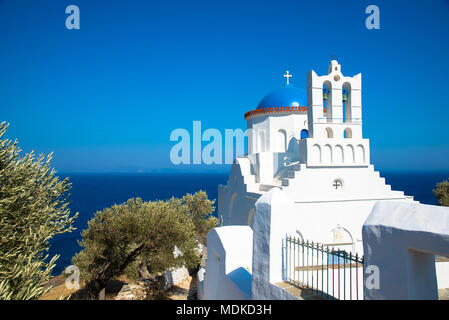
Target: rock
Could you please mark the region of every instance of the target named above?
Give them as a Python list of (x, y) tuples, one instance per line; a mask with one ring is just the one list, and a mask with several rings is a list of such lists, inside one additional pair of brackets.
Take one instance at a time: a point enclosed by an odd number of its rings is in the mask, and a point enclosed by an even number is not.
[(138, 286), (139, 285), (130, 285), (126, 284), (124, 285), (123, 285), (120, 291), (115, 298), (115, 300), (135, 300), (135, 296), (134, 292)]
[(188, 269), (184, 267), (179, 268), (174, 270), (164, 272), (165, 282), (164, 289), (167, 290), (172, 287), (180, 284), (184, 281), (190, 277)]
[(98, 298), (98, 300), (105, 300), (106, 298), (106, 290), (104, 287), (100, 292)]

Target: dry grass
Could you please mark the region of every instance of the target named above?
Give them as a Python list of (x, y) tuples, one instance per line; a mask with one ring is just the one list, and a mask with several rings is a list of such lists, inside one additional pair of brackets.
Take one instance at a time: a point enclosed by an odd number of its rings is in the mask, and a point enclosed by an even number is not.
[[(46, 286), (53, 286), (53, 288), (46, 294), (40, 297), (39, 300), (59, 300), (63, 299), (78, 300), (87, 300), (88, 298), (87, 292), (85, 288), (82, 288), (78, 290), (74, 289), (70, 290), (65, 287), (65, 278), (61, 275), (52, 278)], [(171, 288), (165, 292), (163, 292), (152, 298), (159, 300), (184, 300), (195, 299), (196, 295), (196, 281), (190, 277), (189, 277), (181, 283)], [(126, 276), (122, 276), (115, 280), (109, 282), (106, 288), (106, 300), (114, 300), (117, 295), (120, 291), (124, 284), (133, 284), (134, 282), (126, 278)]]
[[(67, 289), (65, 285), (65, 278), (61, 275), (51, 278), (45, 287), (52, 286), (53, 288), (46, 294), (40, 297), (39, 300), (59, 300), (63, 299), (78, 300), (88, 300), (87, 290), (83, 288), (83, 284), (81, 284), (81, 289)], [(126, 276), (122, 276), (116, 280), (110, 281), (106, 287), (106, 293), (105, 300), (114, 300), (118, 293), (121, 289), (124, 284), (129, 283), (129, 281)]]
[(169, 289), (167, 293), (168, 295), (167, 299), (170, 300), (188, 300), (189, 294), (191, 289), (192, 277), (189, 277), (186, 279), (181, 283)]

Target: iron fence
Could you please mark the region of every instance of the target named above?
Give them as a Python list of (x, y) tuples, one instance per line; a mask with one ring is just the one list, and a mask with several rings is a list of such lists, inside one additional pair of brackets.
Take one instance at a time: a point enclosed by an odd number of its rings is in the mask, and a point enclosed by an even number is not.
[(299, 288), (311, 289), (312, 294), (319, 294), (331, 299), (354, 300), (363, 300), (363, 258), (346, 251), (336, 248), (337, 244), (333, 245), (326, 245), (297, 239), (287, 235), (285, 243), (285, 253), (284, 276), (287, 282)]

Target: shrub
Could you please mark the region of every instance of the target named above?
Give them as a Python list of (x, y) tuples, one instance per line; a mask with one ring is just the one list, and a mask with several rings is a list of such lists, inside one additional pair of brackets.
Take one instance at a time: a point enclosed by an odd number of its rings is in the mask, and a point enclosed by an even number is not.
[[(199, 256), (197, 252), (198, 238), (203, 238), (204, 234), (214, 226), (214, 218), (208, 217), (213, 211), (213, 201), (208, 200), (206, 193), (200, 192), (193, 195), (187, 195), (181, 199), (172, 198), (167, 201), (156, 201), (144, 202), (139, 198), (129, 200), (125, 203), (113, 206), (97, 212), (94, 217), (88, 224), (88, 228), (82, 232), (82, 239), (79, 243), (84, 249), (71, 260), (80, 268), (80, 274), (86, 284), (90, 298), (95, 299), (108, 281), (142, 267), (154, 276), (168, 269), (184, 266), (191, 268), (199, 264)], [(199, 221), (200, 217), (206, 217), (203, 222)]]
[(194, 194), (186, 194), (181, 200), (182, 203), (187, 206), (187, 211), (193, 222), (195, 226), (197, 240), (202, 244), (206, 245), (207, 234), (208, 234), (210, 230), (218, 225), (218, 219), (212, 215), (214, 208), (214, 204), (215, 200), (209, 200), (206, 192), (200, 191)]
[(434, 194), (438, 200), (439, 204), (442, 206), (449, 206), (449, 179), (444, 181), (437, 184), (435, 189), (433, 191)]
[(0, 124), (0, 299), (36, 299), (51, 288), (44, 289), (44, 285), (50, 278), (58, 256), (48, 259), (49, 240), (55, 235), (73, 230), (72, 224), (77, 215), (70, 217), (67, 194), (71, 187), (68, 179), (60, 180), (50, 166), (52, 155), (47, 156), (41, 155), (37, 157), (32, 152), (20, 158), (20, 151), (17, 140), (13, 142), (7, 139), (2, 139), (8, 126), (4, 122)]

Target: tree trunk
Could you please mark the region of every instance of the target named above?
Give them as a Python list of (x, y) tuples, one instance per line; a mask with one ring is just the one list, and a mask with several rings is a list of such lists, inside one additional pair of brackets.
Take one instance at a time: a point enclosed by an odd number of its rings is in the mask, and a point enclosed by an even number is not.
[[(107, 282), (115, 276), (121, 274), (128, 265), (135, 260), (138, 255), (144, 250), (145, 246), (146, 245), (142, 244), (128, 255), (123, 263), (119, 265), (116, 264), (112, 261), (104, 265), (103, 267), (92, 280), (87, 283), (88, 294), (90, 299), (94, 300), (98, 299), (99, 294), (101, 290), (105, 288)], [(119, 260), (118, 259), (113, 260)]]
[(89, 299), (94, 300), (98, 300), (100, 291), (105, 288), (106, 283), (99, 279), (93, 279), (95, 280), (91, 280), (87, 285)]
[(144, 263), (140, 263), (138, 269), (139, 277), (143, 279), (151, 279), (155, 277), (148, 271), (147, 263), (143, 262)]

